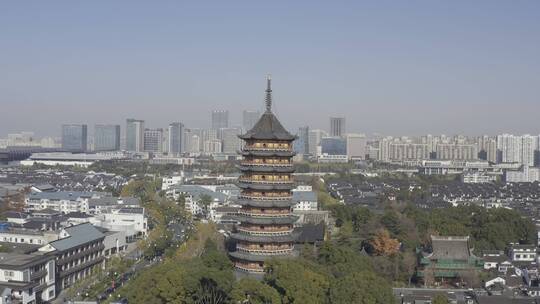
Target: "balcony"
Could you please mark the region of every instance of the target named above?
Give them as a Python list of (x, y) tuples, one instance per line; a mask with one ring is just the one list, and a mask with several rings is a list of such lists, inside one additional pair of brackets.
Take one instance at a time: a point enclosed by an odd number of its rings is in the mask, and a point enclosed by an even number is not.
[(91, 267), (102, 262), (104, 259), (103, 255), (92, 260), (87, 261), (87, 262), (76, 265), (66, 270), (62, 271), (61, 270), (58, 277), (63, 278), (75, 272), (81, 271), (81, 270), (86, 268)]
[(293, 152), (291, 146), (287, 147), (259, 147), (251, 145), (245, 145), (242, 150), (245, 151), (269, 151), (271, 152), (276, 151)]
[(294, 181), (290, 179), (288, 180), (281, 180), (261, 179), (253, 179), (245, 177), (242, 177), (238, 179), (239, 182), (253, 184), (258, 184), (279, 185), (283, 184), (290, 185), (294, 185)]
[(290, 190), (294, 188), (294, 184), (292, 183), (285, 184), (281, 183), (282, 184), (258, 183), (251, 183), (237, 182), (236, 184), (239, 188), (246, 189), (258, 190), (262, 191), (281, 190), (286, 190), (284, 191)]
[(240, 232), (252, 235), (285, 235), (290, 234), (293, 232), (293, 228), (287, 225), (288, 226), (284, 226), (277, 228), (276, 228), (272, 226), (264, 226), (264, 229), (262, 229), (257, 226), (248, 227), (238, 226), (237, 227), (238, 232)]
[(282, 196), (273, 196), (268, 193), (264, 195), (260, 194), (255, 195), (253, 194), (251, 195), (244, 193), (238, 196), (239, 201), (240, 200), (246, 200), (267, 201), (291, 201), (292, 199), (292, 195)]
[(41, 270), (33, 272), (30, 276), (30, 280), (34, 280), (45, 276), (47, 274), (47, 270), (45, 269), (41, 269)]
[(61, 266), (72, 261), (96, 252), (100, 252), (104, 250), (105, 246), (104, 244), (100, 244), (100, 245), (95, 246), (77, 253), (71, 255), (65, 258), (60, 259), (55, 263), (59, 266)]
[(247, 266), (236, 264), (235, 267), (236, 268), (239, 270), (250, 273), (264, 273), (264, 267), (256, 266)]
[(241, 215), (256, 217), (287, 217), (293, 214), (288, 210), (284, 210), (287, 212), (282, 213), (278, 213), (260, 212), (261, 211), (257, 212), (250, 211), (252, 212), (244, 211), (241, 210), (236, 214)]
[(237, 251), (244, 252), (249, 254), (260, 255), (274, 255), (278, 256), (283, 255), (288, 255), (292, 253), (293, 249), (294, 248), (280, 249), (271, 250), (259, 249), (251, 249), (238, 246), (237, 247)]
[(290, 173), (294, 172), (294, 166), (290, 163), (286, 164), (280, 163), (263, 163), (247, 162), (245, 161), (240, 163), (238, 167), (241, 171), (262, 172), (271, 172), (286, 173)]

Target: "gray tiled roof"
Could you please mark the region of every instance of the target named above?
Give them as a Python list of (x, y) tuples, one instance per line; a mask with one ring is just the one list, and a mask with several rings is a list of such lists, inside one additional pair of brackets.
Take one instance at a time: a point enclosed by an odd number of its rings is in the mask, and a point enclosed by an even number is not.
[(66, 238), (51, 242), (50, 245), (54, 247), (57, 251), (63, 251), (91, 242), (104, 238), (104, 234), (102, 233), (90, 223), (86, 223), (77, 225), (66, 228), (65, 229), (70, 236)]
[(179, 190), (181, 192), (186, 192), (188, 193), (196, 199), (203, 195), (207, 195), (211, 197), (213, 200), (224, 201), (228, 198), (227, 197), (226, 195), (220, 192), (212, 191), (203, 187), (196, 185), (188, 185), (182, 184), (180, 185), (175, 185), (171, 187), (171, 188)]
[(119, 209), (118, 213), (122, 213), (139, 214), (144, 214), (144, 208), (142, 207), (126, 207)]
[(33, 192), (29, 194), (29, 199), (34, 200), (46, 199), (53, 200), (69, 200), (74, 201), (81, 197), (85, 198), (89, 198), (93, 196), (110, 196), (110, 193), (102, 192), (93, 192), (71, 191), (60, 191), (56, 192)]
[(459, 260), (467, 260), (471, 255), (468, 242), (469, 237), (449, 237), (433, 236), (431, 237), (433, 252), (431, 258), (436, 259), (446, 259), (450, 260), (454, 259)]
[(240, 136), (240, 138), (247, 139), (274, 140), (294, 140), (295, 136), (290, 134), (282, 125), (272, 112), (266, 111), (261, 117), (251, 130)]
[(317, 200), (317, 196), (315, 192), (311, 191), (292, 191), (293, 195), (292, 200), (295, 202), (305, 201), (309, 201), (316, 202)]

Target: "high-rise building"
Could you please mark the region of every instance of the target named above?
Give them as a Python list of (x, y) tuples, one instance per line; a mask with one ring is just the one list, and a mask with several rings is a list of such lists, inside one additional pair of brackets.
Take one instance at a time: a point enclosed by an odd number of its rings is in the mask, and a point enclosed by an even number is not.
[(527, 166), (534, 166), (534, 159), (535, 151), (538, 147), (539, 140), (538, 136), (524, 135), (518, 136), (510, 134), (503, 134), (497, 136), (497, 148), (501, 154), (501, 162), (506, 163), (510, 163), (515, 162), (520, 163)]
[(521, 136), (522, 140), (522, 163), (526, 166), (534, 166), (535, 162), (535, 150), (537, 150), (538, 142), (538, 136), (532, 136), (528, 134)]
[(407, 138), (401, 138), (385, 137), (379, 141), (379, 149), (378, 154), (379, 160), (384, 162), (405, 161), (416, 161), (429, 159), (430, 155), (430, 151), (428, 143), (415, 143), (411, 140)]
[(328, 136), (327, 132), (323, 130), (316, 129), (314, 130), (310, 130), (309, 133), (308, 143), (309, 147), (308, 152), (311, 156), (317, 156), (319, 152), (320, 143), (322, 138)]
[(294, 186), (292, 175), (294, 168), (292, 162), (293, 155), (292, 144), (295, 138), (281, 124), (271, 111), (271, 90), (270, 81), (268, 77), (266, 95), (266, 111), (252, 129), (241, 136), (245, 143), (241, 153), (243, 157), (240, 167), (242, 174), (238, 180), (238, 184), (241, 190), (237, 203), (242, 206), (236, 218), (240, 223), (237, 227), (237, 232), (230, 235), (236, 242), (236, 250), (229, 253), (237, 270), (249, 273), (263, 273), (265, 269), (265, 261), (271, 258), (289, 257), (293, 255), (295, 238), (293, 234), (293, 225), (297, 218), (292, 213), (292, 206), (296, 205), (292, 200), (292, 194), (291, 190)]
[(120, 150), (120, 125), (112, 125), (96, 124), (94, 127), (94, 151), (115, 151)]
[(343, 117), (330, 117), (330, 136), (333, 137), (343, 137), (345, 134), (345, 118)]
[(204, 143), (203, 152), (207, 154), (212, 154), (221, 153), (222, 151), (222, 144), (221, 140), (217, 139), (211, 139), (209, 140), (205, 140)]
[(126, 119), (126, 151), (141, 152), (144, 150), (144, 120), (130, 119)]
[(211, 125), (212, 129), (217, 130), (224, 128), (228, 128), (229, 124), (229, 112), (226, 110), (213, 110), (211, 116)]
[(184, 152), (183, 139), (184, 129), (184, 125), (179, 122), (175, 122), (168, 125), (168, 140), (167, 138), (168, 147), (167, 152), (171, 154), (178, 154)]
[(340, 137), (323, 137), (321, 140), (321, 154), (336, 155), (347, 155), (347, 143), (345, 139)]
[(87, 135), (87, 125), (83, 124), (63, 124), (62, 127), (62, 149), (69, 151), (78, 152), (83, 152), (87, 151), (87, 144), (88, 140)]
[(362, 160), (366, 158), (366, 139), (365, 135), (361, 134), (347, 134), (346, 138), (347, 144), (346, 142), (347, 155), (348, 159), (358, 159)]
[(297, 154), (302, 155), (308, 155), (309, 153), (309, 127), (307, 126), (303, 126), (305, 127), (300, 127), (297, 136), (297, 138), (294, 143), (294, 150)]
[(200, 129), (190, 129), (186, 128), (184, 131), (183, 135), (184, 139), (183, 142), (184, 152), (193, 153), (198, 153), (202, 151), (201, 146), (201, 142)]
[(477, 145), (473, 144), (461, 144), (457, 143), (441, 143), (437, 144), (436, 149), (436, 159), (443, 160), (471, 160), (478, 159), (478, 149)]
[(238, 137), (242, 132), (243, 131), (239, 128), (224, 128), (226, 129), (221, 129), (222, 137), (222, 152), (225, 153), (231, 154), (232, 153), (237, 153), (241, 148), (242, 143), (240, 138)]
[(252, 111), (244, 110), (243, 113), (243, 128), (246, 132), (250, 130), (255, 124), (258, 120), (261, 115), (259, 111)]
[(144, 151), (146, 152), (150, 152), (157, 153), (162, 152), (162, 147), (163, 129), (159, 128), (157, 129), (145, 129), (144, 132)]

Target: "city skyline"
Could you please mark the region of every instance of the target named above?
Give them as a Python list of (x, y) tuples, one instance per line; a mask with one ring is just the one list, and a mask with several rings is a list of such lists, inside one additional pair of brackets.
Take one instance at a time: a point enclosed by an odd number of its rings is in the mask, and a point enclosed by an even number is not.
[[(275, 97), (275, 111), (290, 131), (305, 125), (326, 130), (328, 116), (347, 116), (347, 130), (369, 134), (376, 132), (395, 135), (454, 134), (540, 133), (536, 117), (540, 109), (538, 86), (540, 82), (539, 42), (540, 2), (525, 1), (515, 5), (499, 1), (468, 3), (437, 3), (419, 1), (411, 4), (352, 3), (347, 5), (324, 3), (278, 3), (150, 4), (119, 2), (114, 4), (99, 2), (76, 4), (64, 3), (61, 11), (56, 4), (2, 3), (0, 21), (3, 31), (0, 84), (0, 105), (7, 114), (0, 122), (0, 134), (33, 129), (39, 136), (57, 133), (61, 124), (121, 124), (128, 117), (143, 117), (149, 126), (164, 127), (170, 122), (181, 121), (188, 127), (206, 127), (208, 114), (214, 109), (229, 109), (230, 119), (240, 125), (242, 110), (263, 111), (258, 101), (263, 100), (260, 83), (266, 73), (272, 73), (279, 92)], [(28, 113), (46, 113), (30, 120)], [(120, 18), (114, 11), (126, 11)]]

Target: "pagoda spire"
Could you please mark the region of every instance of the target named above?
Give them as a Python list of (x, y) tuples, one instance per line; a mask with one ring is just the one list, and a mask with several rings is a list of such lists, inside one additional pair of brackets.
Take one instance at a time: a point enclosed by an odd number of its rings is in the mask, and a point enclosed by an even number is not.
[(271, 112), (272, 100), (271, 80), (271, 76), (269, 73), (266, 78), (267, 80), (267, 85), (265, 101), (266, 105), (266, 112)]

